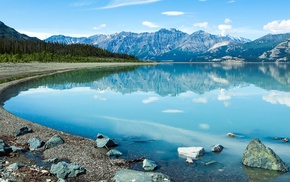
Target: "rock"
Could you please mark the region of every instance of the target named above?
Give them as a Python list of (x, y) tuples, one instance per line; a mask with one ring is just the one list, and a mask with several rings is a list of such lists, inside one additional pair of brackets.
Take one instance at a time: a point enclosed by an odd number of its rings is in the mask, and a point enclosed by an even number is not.
[(28, 126), (25, 126), (16, 131), (16, 136), (18, 136), (25, 135), (25, 134), (33, 132), (33, 130), (32, 129), (27, 127)]
[(41, 139), (39, 138), (30, 138), (28, 141), (30, 150), (32, 151), (37, 150), (37, 148), (41, 147), (43, 143)]
[(58, 181), (56, 182), (65, 182), (67, 181), (61, 178), (58, 178)]
[(146, 160), (143, 160), (143, 165), (142, 166), (145, 171), (153, 171), (157, 166), (157, 164), (153, 161), (148, 159), (144, 159)]
[(10, 165), (7, 167), (8, 172), (9, 171), (15, 171), (21, 168), (22, 167), (24, 167), (24, 165), (20, 163), (14, 163)]
[(178, 154), (185, 157), (193, 158), (197, 158), (205, 154), (205, 151), (203, 147), (179, 147), (178, 150)]
[(192, 158), (187, 157), (186, 162), (190, 164), (193, 164), (194, 162)]
[(42, 160), (43, 163), (56, 163), (58, 159), (56, 158), (49, 158), (51, 159)]
[(60, 162), (52, 165), (51, 168), (50, 172), (53, 174), (57, 175), (58, 178), (60, 178), (64, 179), (68, 177), (73, 178), (71, 177), (75, 177), (81, 174), (83, 174), (87, 171), (84, 168), (77, 164), (72, 164), (74, 163), (69, 164), (63, 161)]
[(122, 155), (123, 154), (119, 151), (115, 149), (113, 149), (109, 151), (106, 153), (108, 156), (117, 156), (117, 157)]
[(3, 155), (7, 155), (10, 151), (11, 153), (11, 147), (7, 145), (4, 141), (5, 140), (1, 140), (0, 138), (0, 156)]
[(12, 151), (15, 152), (24, 152), (27, 151), (23, 148), (20, 148), (15, 146), (11, 146)]
[(44, 149), (47, 149), (55, 147), (64, 143), (64, 141), (60, 136), (56, 134), (47, 141), (44, 146)]
[(289, 142), (288, 138), (283, 138), (282, 141), (285, 142)]
[(213, 164), (218, 163), (215, 161), (211, 161), (203, 163), (204, 166), (212, 165)]
[(97, 147), (101, 148), (104, 147), (113, 147), (118, 145), (112, 140), (108, 137), (102, 134), (98, 134), (97, 136), (96, 143)]
[(227, 136), (234, 138), (237, 136), (233, 133), (227, 133)]
[(245, 166), (260, 168), (284, 172), (288, 172), (289, 168), (288, 168), (287, 164), (282, 161), (279, 156), (276, 155), (274, 151), (270, 148), (266, 146), (258, 139), (254, 139), (249, 142), (249, 143), (243, 155), (242, 162)]
[(147, 172), (145, 172), (137, 171), (127, 169), (118, 171), (117, 172), (113, 178), (110, 180), (113, 182), (130, 182), (128, 181), (134, 182), (132, 181), (141, 182), (169, 182), (171, 181), (169, 177), (168, 176), (161, 173)]
[(222, 151), (224, 147), (222, 145), (218, 144), (214, 146), (211, 150), (213, 152), (218, 153)]

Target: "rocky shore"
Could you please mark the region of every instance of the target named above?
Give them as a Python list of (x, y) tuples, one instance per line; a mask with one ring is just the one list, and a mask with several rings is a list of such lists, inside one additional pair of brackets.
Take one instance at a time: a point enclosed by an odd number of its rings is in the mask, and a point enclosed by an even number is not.
[[(56, 176), (50, 173), (49, 165), (39, 166), (39, 162), (44, 160), (57, 158), (55, 162), (64, 161), (77, 164), (81, 166), (86, 170), (85, 173), (74, 178), (69, 179), (68, 181), (92, 181), (109, 180), (120, 170), (129, 168), (130, 162), (120, 159), (111, 159), (106, 155), (107, 149), (103, 148), (97, 148), (94, 140), (72, 135), (41, 126), (15, 116), (0, 107), (0, 140), (2, 140), (9, 146), (14, 146), (25, 149), (28, 152), (11, 152), (0, 156), (0, 166), (1, 168), (0, 179), (4, 181), (8, 179), (12, 181), (56, 181), (58, 180)], [(18, 64), (6, 63), (4, 64), (0, 64), (0, 80), (3, 84), (0, 84), (0, 93), (6, 88), (10, 86), (42, 75), (53, 74), (60, 72), (78, 69), (111, 66), (121, 66), (136, 65), (136, 63), (75, 63), (22, 63)], [(28, 141), (32, 138), (38, 138), (45, 142), (47, 142), (50, 138), (56, 134), (60, 136), (65, 142), (59, 146), (45, 149), (45, 145), (33, 151), (30, 151)], [(25, 126), (33, 130), (25, 135), (16, 136), (16, 131)], [(9, 166), (16, 163), (22, 165), (21, 168), (16, 171), (12, 170), (9, 173)]]

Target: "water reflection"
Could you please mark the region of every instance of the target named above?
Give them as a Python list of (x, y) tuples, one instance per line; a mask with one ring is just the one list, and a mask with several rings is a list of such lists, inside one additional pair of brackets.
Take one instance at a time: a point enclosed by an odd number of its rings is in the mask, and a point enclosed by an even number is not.
[[(246, 179), (245, 174), (241, 167), (241, 156), (250, 138), (259, 138), (289, 164), (290, 163), (289, 144), (272, 140), (274, 136), (285, 137), (290, 137), (288, 130), (290, 117), (289, 113), (290, 99), (290, 68), (288, 64), (279, 65), (273, 64), (174, 64), (128, 68), (128, 67), (102, 71), (93, 69), (66, 73), (31, 81), (10, 89), (0, 97), (4, 102), (4, 108), (11, 112), (24, 118), (56, 129), (91, 138), (95, 138), (96, 134), (100, 132), (120, 139), (120, 150), (128, 156), (144, 155), (156, 160), (165, 166), (160, 171), (172, 174), (171, 165), (175, 164), (185, 171), (189, 170), (182, 160), (177, 156), (176, 147), (181, 146), (203, 146), (208, 152), (213, 145), (219, 143), (225, 145), (225, 150), (219, 155), (214, 155), (209, 152), (201, 159), (205, 161), (215, 160), (224, 166), (222, 171), (241, 176)], [(235, 132), (239, 137), (233, 139), (226, 136), (228, 132)], [(144, 141), (154, 141), (147, 143), (134, 142), (134, 136)], [(183, 175), (189, 177), (191, 173), (183, 173)], [(200, 166), (196, 170), (205, 168)], [(175, 178), (180, 179), (177, 173)], [(274, 178), (276, 174), (268, 178)]]

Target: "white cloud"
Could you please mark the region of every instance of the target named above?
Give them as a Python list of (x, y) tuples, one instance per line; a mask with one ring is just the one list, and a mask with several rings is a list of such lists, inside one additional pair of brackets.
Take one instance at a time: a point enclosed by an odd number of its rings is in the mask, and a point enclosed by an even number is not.
[(93, 27), (93, 30), (97, 30), (107, 27), (107, 25), (106, 24), (103, 24)]
[(226, 24), (230, 24), (232, 22), (231, 19), (227, 18), (224, 20), (225, 25)]
[(269, 31), (273, 33), (283, 33), (290, 32), (290, 19), (286, 20), (279, 21), (277, 20), (267, 23), (266, 25), (264, 25), (263, 29)]
[(149, 97), (148, 99), (144, 99), (142, 102), (145, 104), (146, 104), (159, 100), (159, 98), (157, 97)]
[(203, 28), (207, 28), (208, 26), (208, 22), (200, 22), (198, 23), (194, 23), (193, 26)]
[(227, 35), (232, 29), (232, 25), (230, 25), (231, 21), (229, 18), (227, 18), (224, 20), (224, 24), (222, 24), (218, 25), (218, 29), (219, 29), (221, 33), (219, 33), (223, 36)]
[(93, 3), (95, 1), (91, 0), (81, 0), (83, 1), (74, 2), (69, 5), (77, 7), (87, 6)]
[(210, 127), (208, 124), (204, 123), (200, 123), (199, 126), (201, 129), (208, 130)]
[(169, 110), (164, 110), (161, 112), (168, 113), (181, 113), (185, 111), (180, 110), (168, 109)]
[(264, 96), (263, 95), (263, 100), (267, 101), (268, 102), (273, 104), (277, 104), (286, 105), (288, 107), (290, 107), (290, 93), (283, 93), (277, 92), (273, 92), (268, 95)]
[(22, 32), (20, 33), (25, 34), (31, 37), (36, 37), (42, 40), (43, 40), (55, 34), (49, 33), (39, 32), (27, 31), (23, 30), (25, 31), (19, 30), (19, 32)]
[(101, 8), (102, 9), (108, 9), (120, 7), (125, 6), (136, 5), (147, 4), (157, 2), (161, 0), (111, 0), (109, 4), (108, 5)]
[(183, 15), (186, 13), (179, 11), (170, 11), (166, 12), (162, 12), (163, 15), (172, 16), (178, 16)]
[(147, 21), (144, 21), (143, 20), (142, 25), (146, 26), (150, 28), (157, 28), (158, 26), (151, 22)]
[(208, 102), (207, 98), (203, 97), (199, 98), (195, 98), (194, 97), (193, 102), (200, 103), (207, 103)]

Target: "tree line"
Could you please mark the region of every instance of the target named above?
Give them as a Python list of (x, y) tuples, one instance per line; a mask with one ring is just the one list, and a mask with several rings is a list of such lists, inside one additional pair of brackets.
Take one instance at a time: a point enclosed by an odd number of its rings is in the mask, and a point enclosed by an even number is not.
[(117, 61), (139, 61), (136, 57), (129, 55), (125, 54), (113, 53), (103, 49), (96, 47), (92, 45), (80, 44), (73, 44), (69, 45), (57, 43), (48, 43), (43, 41), (31, 40), (22, 40), (8, 39), (2, 38), (0, 41), (0, 62), (30, 62), (34, 61), (45, 62), (94, 62)]

